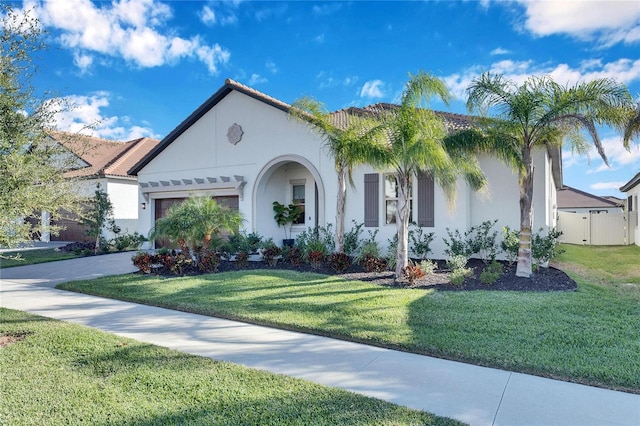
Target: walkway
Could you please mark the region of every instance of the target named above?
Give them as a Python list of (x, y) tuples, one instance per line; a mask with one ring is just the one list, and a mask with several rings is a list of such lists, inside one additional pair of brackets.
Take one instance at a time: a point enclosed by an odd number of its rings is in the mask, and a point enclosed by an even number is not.
[(179, 312), (57, 290), (52, 287), (61, 282), (129, 272), (134, 270), (130, 261), (131, 253), (115, 254), (0, 270), (0, 306), (93, 327), (138, 340), (194, 354), (262, 369), (348, 390), (477, 425), (640, 425), (640, 396), (516, 373), (379, 348), (327, 338), (268, 328), (232, 321)]

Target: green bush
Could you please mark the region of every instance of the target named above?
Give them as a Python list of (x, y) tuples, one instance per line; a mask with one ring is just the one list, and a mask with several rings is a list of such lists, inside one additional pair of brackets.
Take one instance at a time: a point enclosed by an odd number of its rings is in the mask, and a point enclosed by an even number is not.
[(480, 280), (482, 284), (490, 285), (495, 283), (499, 279), (503, 272), (503, 265), (499, 262), (495, 260), (486, 266), (480, 275)]
[(126, 234), (120, 235), (112, 239), (109, 243), (114, 246), (117, 251), (122, 251), (129, 250), (138, 249), (143, 242), (148, 241), (145, 237), (137, 232), (132, 233), (134, 234)]
[(516, 260), (518, 255), (519, 245), (519, 231), (515, 230), (512, 230), (507, 226), (503, 228), (503, 239), (501, 243), (501, 248), (504, 254), (506, 259), (511, 266)]
[(397, 232), (392, 238), (388, 240), (387, 244), (388, 246), (387, 250), (387, 254), (384, 259), (387, 261), (388, 269), (395, 270), (397, 258), (397, 253), (398, 241)]
[(472, 270), (469, 268), (458, 268), (451, 271), (450, 278), (451, 284), (456, 285), (461, 285), (466, 279), (472, 275)]
[(539, 232), (535, 234), (532, 239), (532, 255), (536, 266), (542, 265), (563, 252), (565, 251), (558, 248), (558, 239), (562, 234), (562, 232), (556, 230), (555, 228), (549, 231), (546, 235), (542, 235), (544, 229), (540, 228)]
[(466, 267), (468, 260), (464, 255), (454, 255), (449, 257), (446, 262), (449, 269), (452, 270), (461, 269)]
[(472, 254), (478, 254), (481, 260), (486, 264), (495, 260), (498, 248), (496, 243), (497, 231), (490, 231), (497, 222), (497, 219), (492, 221), (485, 221), (480, 225), (472, 227), (468, 240), (469, 250)]
[(351, 256), (355, 256), (362, 243), (360, 236), (362, 232), (363, 223), (359, 223), (353, 220), (354, 225), (352, 229), (344, 233), (344, 251), (347, 255)]
[(416, 224), (412, 223), (413, 228), (410, 229), (408, 234), (409, 238), (410, 246), (409, 248), (411, 252), (421, 260), (426, 260), (428, 256), (431, 251), (430, 245), (434, 239), (435, 233), (433, 232), (428, 233), (424, 233), (424, 230)]
[(345, 253), (341, 253), (335, 252), (330, 255), (328, 262), (329, 266), (334, 270), (339, 273), (346, 271), (351, 265), (351, 258)]
[(325, 256), (335, 251), (335, 242), (332, 229), (333, 225), (328, 223), (324, 228), (320, 226), (310, 229), (305, 230), (296, 236), (295, 246), (301, 249), (305, 259), (311, 251), (321, 251)]
[(437, 267), (436, 263), (430, 260), (422, 260), (419, 265), (421, 270), (423, 271), (425, 275), (431, 275), (436, 271)]

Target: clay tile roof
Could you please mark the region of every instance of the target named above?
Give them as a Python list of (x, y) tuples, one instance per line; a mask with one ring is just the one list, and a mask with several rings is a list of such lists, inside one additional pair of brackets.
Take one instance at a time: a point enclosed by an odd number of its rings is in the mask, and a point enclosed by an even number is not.
[(557, 208), (606, 208), (619, 207), (619, 204), (609, 200), (565, 185), (561, 189), (557, 190)]
[[(337, 127), (345, 128), (348, 124), (348, 120), (349, 116), (359, 116), (364, 117), (368, 116), (375, 117), (388, 113), (393, 113), (398, 109), (398, 105), (387, 103), (378, 103), (361, 108), (353, 107), (339, 110), (332, 113), (332, 120)], [(465, 115), (439, 111), (432, 111), (444, 121), (445, 127), (451, 131), (468, 129), (472, 128), (474, 117)]]
[(147, 138), (138, 139), (127, 142), (121, 142), (84, 135), (58, 131), (53, 131), (48, 133), (52, 139), (59, 143), (88, 165), (88, 166), (67, 171), (65, 175), (69, 177), (122, 176), (130, 176), (127, 172), (128, 168), (137, 162), (154, 147), (158, 144), (158, 140)]

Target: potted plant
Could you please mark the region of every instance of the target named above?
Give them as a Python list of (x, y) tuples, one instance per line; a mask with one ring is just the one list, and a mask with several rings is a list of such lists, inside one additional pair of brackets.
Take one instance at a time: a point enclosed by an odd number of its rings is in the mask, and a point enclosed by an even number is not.
[[(303, 213), (302, 209), (295, 204), (290, 204), (287, 206), (276, 201), (273, 201), (274, 218), (278, 225), (284, 228), (285, 238), (283, 241), (283, 246), (293, 246), (295, 240), (290, 238), (290, 232), (292, 224), (298, 220)], [(289, 228), (289, 232), (287, 232), (287, 227)]]

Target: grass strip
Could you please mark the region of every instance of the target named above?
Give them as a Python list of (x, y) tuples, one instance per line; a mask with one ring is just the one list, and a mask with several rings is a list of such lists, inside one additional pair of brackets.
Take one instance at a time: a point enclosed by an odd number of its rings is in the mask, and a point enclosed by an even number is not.
[(154, 424), (207, 425), (251, 424), (258, 425), (414, 425), (455, 425), (456, 421), (345, 391), (300, 380), (177, 352), (76, 325), (0, 308), (0, 336), (13, 336), (13, 342), (0, 348), (0, 375), (2, 382), (0, 405), (0, 423), (15, 425), (100, 425), (115, 424), (148, 425)]
[(3, 258), (0, 258), (0, 269), (42, 263), (76, 258), (81, 256), (71, 252), (56, 251), (55, 249), (34, 249), (17, 252), (7, 252), (2, 254)]
[(492, 291), (458, 292), (436, 292), (432, 290), (390, 288), (318, 274), (266, 270), (229, 272), (192, 277), (167, 278), (154, 276), (126, 275), (62, 284), (59, 288), (184, 311), (245, 321), (351, 340), (418, 353), (626, 391), (640, 393), (640, 338), (640, 294), (632, 288), (615, 290), (588, 282), (576, 275), (579, 287), (577, 292), (555, 293), (496, 292)]

